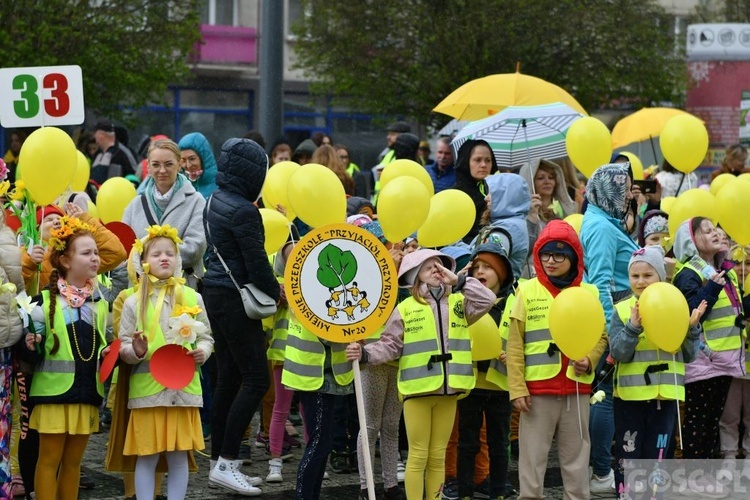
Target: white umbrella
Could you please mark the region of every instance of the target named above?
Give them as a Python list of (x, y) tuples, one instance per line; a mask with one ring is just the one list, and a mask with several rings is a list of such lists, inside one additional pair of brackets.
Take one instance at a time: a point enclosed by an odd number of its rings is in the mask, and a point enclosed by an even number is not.
[(524, 162), (540, 159), (553, 159), (567, 156), (565, 141), (567, 130), (573, 122), (584, 115), (562, 102), (537, 106), (511, 106), (490, 117), (469, 124), (459, 131), (451, 144), (456, 155), (462, 144), (470, 139), (482, 139), (488, 142), (500, 168), (513, 168)]

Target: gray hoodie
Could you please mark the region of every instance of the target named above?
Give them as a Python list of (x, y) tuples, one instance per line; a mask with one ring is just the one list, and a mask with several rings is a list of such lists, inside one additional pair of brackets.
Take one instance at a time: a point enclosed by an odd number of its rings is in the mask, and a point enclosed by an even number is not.
[[(493, 230), (488, 233), (500, 243), (507, 252), (514, 276), (520, 277), (530, 249), (529, 235), (526, 220), (530, 207), (530, 195), (528, 184), (520, 175), (510, 173), (492, 175), (486, 178), (491, 200), (490, 213), (490, 228), (498, 231)], [(473, 247), (486, 242), (477, 240), (485, 233), (484, 229), (472, 243)]]

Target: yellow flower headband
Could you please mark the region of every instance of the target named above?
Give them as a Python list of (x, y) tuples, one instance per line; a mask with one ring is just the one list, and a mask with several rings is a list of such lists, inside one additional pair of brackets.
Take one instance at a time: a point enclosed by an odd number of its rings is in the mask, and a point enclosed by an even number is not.
[[(147, 239), (150, 240), (160, 237), (166, 238), (172, 240), (177, 245), (181, 244), (182, 242), (178, 235), (177, 229), (167, 224), (162, 226), (158, 225), (153, 225), (147, 228)], [(140, 238), (134, 242), (133, 249), (141, 255), (143, 252), (143, 242)]]
[(69, 237), (80, 231), (87, 231), (91, 233), (95, 232), (93, 227), (83, 222), (77, 218), (65, 216), (60, 218), (61, 227), (56, 229), (51, 230), (49, 242), (54, 249), (61, 252), (65, 251)]

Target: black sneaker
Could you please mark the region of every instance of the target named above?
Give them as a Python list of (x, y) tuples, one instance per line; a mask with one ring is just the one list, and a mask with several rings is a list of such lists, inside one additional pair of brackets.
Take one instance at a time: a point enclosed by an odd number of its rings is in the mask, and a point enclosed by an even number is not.
[(348, 454), (344, 452), (343, 453), (337, 452), (331, 452), (330, 464), (331, 470), (336, 473), (339, 474), (349, 473), (349, 469)]
[(510, 482), (507, 482), (505, 488), (504, 497), (505, 499), (509, 499), (514, 497), (518, 495), (518, 492)]
[(396, 486), (386, 489), (382, 497), (382, 500), (405, 500), (403, 492), (397, 484)]
[(486, 500), (490, 499), (490, 487), (489, 478), (486, 478), (483, 482), (479, 484), (475, 484), (474, 488), (474, 492), (473, 499), (480, 500)]
[(83, 471), (81, 471), (79, 481), (79, 489), (84, 490), (89, 490), (94, 488), (96, 484), (95, 481), (94, 481), (86, 476)]
[(442, 492), (442, 498), (445, 500), (459, 500), (458, 487), (458, 483), (456, 478), (447, 478), (444, 485)]
[(350, 452), (348, 458), (348, 466), (351, 473), (358, 473), (358, 457), (356, 452)]

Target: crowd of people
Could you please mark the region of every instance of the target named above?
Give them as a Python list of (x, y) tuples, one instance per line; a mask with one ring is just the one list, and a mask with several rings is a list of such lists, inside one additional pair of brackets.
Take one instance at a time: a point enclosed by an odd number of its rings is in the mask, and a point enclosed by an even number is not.
[[(658, 183), (654, 193), (641, 193), (626, 156), (616, 155), (585, 180), (566, 158), (543, 159), (521, 165), (498, 165), (490, 143), (470, 139), (454, 152), (450, 137), (438, 138), (433, 161), (428, 146), (402, 121), (388, 126), (386, 148), (371, 169), (353, 164), (350, 149), (319, 132), (294, 147), (283, 139), (268, 144), (255, 132), (225, 141), (217, 159), (205, 135), (193, 131), (176, 142), (165, 136), (151, 136), (141, 148), (141, 163), (110, 121), (99, 122), (77, 142), (91, 163), (91, 180), (85, 192), (68, 194), (59, 203), (36, 208), (40, 241), (20, 241), (4, 221), (0, 230), (0, 304), (7, 314), (0, 318), (0, 363), (5, 383), (0, 389), (0, 498), (74, 499), (87, 482), (80, 469), (90, 434), (109, 431), (108, 469), (122, 472), (126, 498), (159, 498), (165, 473), (169, 500), (185, 498), (195, 453), (210, 444), (209, 482), (241, 496), (261, 496), (262, 484), (287, 481), (289, 448), (305, 444), (295, 475), (295, 499), (318, 499), (327, 473), (359, 473), (362, 499), (368, 498), (362, 439), (368, 439), (371, 460), (380, 449), (383, 499), (542, 498), (550, 446), (556, 442), (566, 499), (588, 499), (592, 493), (631, 498), (647, 488), (626, 482), (627, 463), (640, 459), (725, 459), (723, 466), (699, 479), (701, 493), (735, 473), (750, 482), (750, 463), (736, 472), (733, 461), (750, 453), (745, 327), (750, 300), (744, 289), (750, 258), (706, 217), (689, 218), (670, 239), (667, 212), (660, 210), (661, 199), (699, 184), (665, 163), (652, 176)], [(286, 161), (322, 164), (335, 173), (348, 197), (346, 222), (362, 227), (383, 242), (398, 268), (399, 303), (383, 328), (362, 343), (336, 344), (318, 338), (306, 329), (289, 308), (282, 283), (293, 247), (311, 228), (295, 218), (287, 241), (275, 255), (266, 254), (261, 216), (263, 184), (269, 168)], [(440, 249), (421, 248), (416, 233), (401, 241), (387, 241), (376, 216), (380, 174), (399, 158), (423, 164), (437, 192), (455, 188), (469, 195), (477, 211), (470, 230), (462, 239)], [(550, 334), (550, 306), (559, 293), (575, 286), (588, 291), (600, 300), (607, 324), (593, 349), (578, 359), (569, 359)], [(638, 300), (649, 285), (669, 281), (685, 296), (691, 313), (685, 338), (675, 356), (658, 348), (645, 333)], [(122, 241), (88, 211), (99, 186), (111, 177), (125, 177), (137, 186), (137, 195), (125, 209), (122, 221), (134, 231), (136, 242)], [(176, 389), (159, 376), (160, 347), (181, 343), (192, 361), (184, 384)], [(494, 324), (503, 349), (495, 359), (473, 361), (469, 327), (487, 316)], [(277, 313), (264, 321), (247, 317), (237, 284), (251, 283), (278, 303)], [(244, 442), (265, 446), (269, 455), (267, 477), (250, 477), (242, 472)], [(367, 429), (359, 429), (351, 362), (360, 361)], [(748, 153), (740, 144), (729, 147), (722, 173), (743, 174)], [(24, 134), (17, 132), (4, 159), (12, 182)], [(105, 384), (98, 375), (117, 347), (118, 371)], [(511, 455), (518, 461), (518, 485), (510, 484), (508, 470)], [(300, 438), (291, 420), (298, 411), (305, 430)], [(583, 213), (580, 230), (562, 220)], [(255, 413), (260, 412), (259, 429), (249, 430)], [(6, 203), (19, 203), (11, 190)]]

